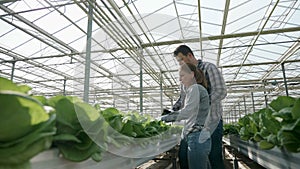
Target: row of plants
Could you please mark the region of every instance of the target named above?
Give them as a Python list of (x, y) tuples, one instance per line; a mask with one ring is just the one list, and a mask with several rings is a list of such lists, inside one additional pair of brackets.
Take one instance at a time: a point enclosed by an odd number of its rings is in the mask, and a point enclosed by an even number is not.
[(270, 104), (267, 107), (255, 112), (251, 114), (248, 114), (239, 119), (237, 123), (224, 124), (224, 135), (236, 135), (241, 139), (245, 141), (251, 141), (258, 144), (259, 148), (267, 150), (276, 147), (285, 149), (290, 152), (295, 153), (299, 153), (300, 151), (300, 98), (296, 98), (287, 96), (278, 96), (276, 99), (272, 100)]
[(89, 159), (99, 162), (101, 161), (103, 152), (107, 151), (108, 146), (123, 147), (129, 144), (133, 143), (138, 146), (145, 146), (145, 144), (151, 144), (152, 139), (146, 139), (150, 142), (140, 141), (136, 138), (154, 138), (158, 140), (165, 139), (181, 132), (182, 126), (170, 125), (146, 115), (142, 115), (136, 112), (122, 112), (115, 108), (107, 108), (102, 110), (99, 105), (90, 105), (77, 97), (71, 96), (54, 96), (50, 98), (30, 94), (31, 88), (26, 85), (18, 85), (7, 79), (0, 77), (0, 165), (0, 169), (31, 169), (30, 160), (39, 153), (48, 149), (57, 148), (64, 158), (71, 161), (80, 162)]

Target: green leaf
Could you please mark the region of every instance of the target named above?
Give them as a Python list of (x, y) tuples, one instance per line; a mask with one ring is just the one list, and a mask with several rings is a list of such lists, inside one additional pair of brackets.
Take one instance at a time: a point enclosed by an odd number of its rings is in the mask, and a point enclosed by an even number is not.
[(259, 143), (259, 148), (266, 150), (272, 149), (275, 145), (265, 140), (261, 140)]
[(256, 133), (253, 138), (255, 142), (259, 142), (264, 138), (258, 133)]
[(99, 162), (103, 159), (102, 158), (101, 152), (95, 152), (97, 153), (92, 154), (91, 158), (95, 161), (98, 162)]
[[(45, 137), (45, 135), (54, 135), (56, 131), (55, 124), (55, 114), (52, 114), (49, 119), (45, 122), (43, 122), (35, 126), (33, 130), (29, 133), (22, 137), (18, 139), (13, 140), (8, 142), (0, 142), (0, 152), (2, 151), (7, 152), (4, 154), (8, 154), (9, 153), (9, 149), (4, 149), (6, 148), (10, 148), (12, 153), (15, 153), (19, 151), (22, 151), (22, 148), (27, 146), (29, 144), (38, 139), (38, 138)], [(0, 155), (1, 157), (1, 152)]]
[(147, 128), (145, 128), (146, 135), (149, 137), (159, 134), (159, 131), (157, 130), (158, 129), (152, 126), (147, 126)]
[(259, 126), (260, 118), (261, 114), (266, 114), (269, 110), (265, 108), (262, 109), (252, 114), (250, 114), (249, 118), (251, 119), (252, 123), (254, 123), (258, 128)]
[(80, 121), (81, 123), (86, 122), (88, 123), (92, 121), (96, 121), (100, 116), (99, 112), (98, 111), (95, 107), (92, 106), (87, 103), (83, 102), (76, 102), (78, 103), (74, 103), (75, 110), (77, 115), (77, 118), (81, 120)]
[(274, 112), (272, 115), (276, 117), (279, 117), (286, 121), (291, 120), (293, 118), (292, 115), (292, 107), (284, 107), (286, 108), (282, 108), (279, 112)]
[(293, 152), (296, 153), (300, 152), (300, 141), (299, 136), (298, 134), (291, 131), (287, 131), (281, 130), (278, 134), (277, 136), (279, 141), (281, 145), (285, 147), (289, 152)]
[(295, 102), (295, 103), (292, 110), (292, 115), (293, 119), (299, 119), (300, 117), (300, 98), (298, 98)]
[(239, 131), (239, 129), (237, 125), (235, 124), (224, 124), (223, 127), (223, 134), (226, 135), (238, 135)]
[(105, 110), (101, 111), (101, 113), (106, 120), (107, 120), (111, 117), (115, 115), (119, 115), (120, 113), (118, 109), (114, 108), (106, 108)]
[(27, 162), (15, 164), (1, 164), (0, 162), (0, 169), (31, 169), (31, 166), (30, 161), (27, 161)]
[(16, 152), (8, 156), (2, 156), (0, 159), (0, 164), (18, 164), (28, 162), (31, 158), (35, 156), (39, 153), (47, 149), (49, 149), (52, 144), (52, 136), (46, 136), (39, 139), (27, 146), (26, 147), (25, 149), (19, 152)]
[(45, 96), (30, 96), (32, 97), (40, 102), (44, 105), (48, 104), (47, 103), (47, 100)]
[(59, 135), (56, 135), (53, 137), (53, 141), (57, 142), (58, 141), (73, 141), (79, 143), (82, 141), (80, 140), (75, 136), (70, 134), (57, 134)]
[(0, 158), (7, 157), (8, 157), (14, 154), (19, 153), (20, 153), (26, 150), (28, 146), (37, 140), (44, 138), (48, 136), (51, 136), (55, 134), (55, 132), (43, 132), (35, 135), (35, 137), (30, 137), (29, 139), (25, 140), (24, 141), (17, 144), (13, 145), (9, 147), (3, 148), (0, 149)]
[(88, 159), (93, 156), (93, 154), (100, 152), (100, 147), (96, 145), (98, 144), (92, 143), (88, 148), (83, 151), (84, 150), (79, 149), (72, 144), (61, 144), (57, 145), (64, 158), (68, 160), (76, 162), (80, 162)]
[[(58, 128), (58, 133), (67, 133), (69, 132), (64, 132), (64, 130), (69, 131), (71, 129), (75, 130), (72, 132), (76, 132), (78, 130), (82, 129), (80, 122), (78, 120), (75, 108), (74, 103), (78, 103), (83, 102), (83, 101), (76, 97), (68, 96), (56, 96), (49, 99), (48, 100), (48, 105), (53, 106), (51, 107), (55, 108), (55, 112), (57, 116), (56, 119), (59, 127)], [(66, 128), (62, 127), (64, 126), (69, 126)]]
[(277, 134), (275, 135), (276, 134), (271, 134), (267, 137), (267, 141), (270, 143), (275, 144), (273, 145), (278, 145), (279, 143), (279, 142), (277, 138)]
[(44, 109), (42, 104), (33, 98), (25, 94), (9, 91), (0, 91), (0, 108), (1, 106), (0, 115), (0, 142), (6, 142), (14, 140), (24, 136), (34, 129), (34, 126), (38, 124), (48, 120), (49, 116)]
[(250, 120), (249, 116), (250, 118), (250, 114), (249, 114), (247, 115), (246, 115), (238, 120), (238, 125), (242, 127), (247, 126), (245, 125), (249, 124)]
[(279, 96), (269, 104), (270, 107), (276, 111), (277, 111), (277, 112), (286, 107), (291, 107), (293, 106), (296, 99), (292, 97), (286, 96)]
[(82, 130), (81, 132), (80, 130), (76, 136), (80, 141), (80, 143), (75, 143), (74, 146), (75, 147), (79, 150), (83, 150), (83, 151), (89, 148), (89, 146), (90, 148), (93, 143), (94, 145), (94, 143), (90, 137)]
[(260, 130), (259, 134), (262, 136), (262, 137), (266, 139), (267, 137), (268, 136), (272, 133), (264, 127)]
[(247, 129), (249, 127), (246, 126), (244, 127), (242, 127), (239, 132), (240, 136), (242, 140), (248, 141), (252, 136)]
[(138, 135), (136, 137), (140, 138), (145, 137), (145, 135), (144, 126), (140, 123), (135, 123), (133, 124), (133, 128), (134, 132)]
[(3, 90), (13, 91), (20, 92), (24, 94), (25, 94), (32, 89), (29, 86), (25, 85), (18, 85), (9, 80), (2, 77), (0, 77), (0, 91)]
[(295, 121), (287, 124), (286, 124), (282, 126), (282, 130), (287, 131), (292, 131), (300, 133), (300, 131), (298, 131), (300, 127), (300, 118)]
[[(57, 130), (58, 135), (54, 138), (55, 144), (66, 159), (77, 162), (85, 160), (91, 157), (98, 161), (101, 160), (99, 154), (101, 148), (105, 149), (107, 146), (106, 139), (107, 141), (107, 129), (108, 125), (102, 117), (99, 110), (89, 104), (84, 102), (80, 99), (76, 97), (68, 96), (56, 96), (49, 99), (48, 102), (49, 105), (55, 108), (57, 117), (57, 124), (58, 132)], [(93, 139), (97, 140), (97, 144), (93, 140)], [(97, 145), (99, 143), (102, 145)], [(93, 154), (98, 153), (95, 155)]]
[(119, 114), (117, 115), (116, 115), (110, 118), (110, 119), (109, 123), (111, 127), (118, 131), (121, 131), (123, 126), (122, 119), (123, 116)]
[(122, 129), (121, 132), (121, 133), (131, 137), (135, 137), (138, 135), (134, 132), (133, 128), (132, 121), (126, 121), (128, 122), (124, 124)]
[(280, 130), (281, 126), (280, 122), (278, 122), (275, 118), (271, 116), (267, 117), (265, 114), (261, 114), (261, 121), (263, 126), (269, 131), (274, 134), (278, 134), (276, 133)]
[(252, 136), (256, 133), (258, 132), (257, 126), (258, 127), (257, 123), (253, 122), (255, 121), (250, 121), (250, 125), (248, 127), (250, 128), (247, 128), (250, 134), (251, 132)]

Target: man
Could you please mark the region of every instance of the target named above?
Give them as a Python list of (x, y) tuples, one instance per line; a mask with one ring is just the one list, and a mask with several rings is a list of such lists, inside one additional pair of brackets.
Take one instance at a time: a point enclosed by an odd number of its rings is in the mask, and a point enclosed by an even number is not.
[[(194, 55), (192, 51), (187, 45), (181, 45), (174, 50), (174, 55), (181, 66), (184, 63), (191, 63), (195, 65), (204, 72), (208, 82), (208, 94), (209, 92), (211, 106), (209, 118), (205, 121), (205, 129), (212, 133), (211, 136), (212, 145), (211, 150), (209, 157), (212, 169), (224, 169), (222, 145), (223, 129), (222, 113), (223, 111), (221, 101), (226, 97), (227, 93), (225, 83), (222, 75), (218, 68), (213, 64), (208, 62), (204, 62), (201, 60), (197, 60)], [(182, 90), (179, 98), (172, 108), (175, 111), (179, 110), (183, 106), (185, 95), (184, 90)], [(201, 135), (199, 140), (201, 140)]]

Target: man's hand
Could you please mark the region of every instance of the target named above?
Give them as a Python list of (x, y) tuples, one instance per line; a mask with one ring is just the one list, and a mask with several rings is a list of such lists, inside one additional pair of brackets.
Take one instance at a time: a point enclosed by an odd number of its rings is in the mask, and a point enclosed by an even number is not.
[(206, 140), (210, 138), (210, 133), (207, 129), (203, 128), (205, 129), (202, 129), (200, 133), (199, 140), (198, 139), (199, 143), (204, 143), (206, 141), (208, 141)]
[(171, 115), (165, 115), (161, 117), (161, 120), (165, 122), (173, 122), (177, 119), (173, 116)]
[(161, 115), (164, 116), (162, 115), (166, 115), (172, 113), (172, 110), (167, 109), (163, 109), (163, 111)]
[(176, 121), (178, 114), (178, 112), (172, 112), (166, 115), (161, 116), (161, 120), (167, 122), (172, 122)]

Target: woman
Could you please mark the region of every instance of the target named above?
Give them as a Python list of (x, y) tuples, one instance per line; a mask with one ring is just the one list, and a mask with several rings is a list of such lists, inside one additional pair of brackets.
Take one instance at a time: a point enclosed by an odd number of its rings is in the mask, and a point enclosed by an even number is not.
[(206, 88), (207, 84), (206, 80), (202, 71), (198, 70), (196, 66), (190, 63), (186, 63), (180, 66), (179, 74), (181, 83), (184, 85), (186, 95), (183, 108), (178, 111), (179, 112), (174, 112), (162, 117), (162, 121), (170, 121), (170, 119), (176, 119), (176, 121), (185, 120), (184, 127), (182, 133), (182, 138), (180, 143), (179, 154), (180, 169), (206, 169), (210, 168), (209, 157), (210, 150), (211, 146), (210, 134), (204, 128), (205, 121), (208, 116), (210, 108), (209, 101), (209, 96)]

